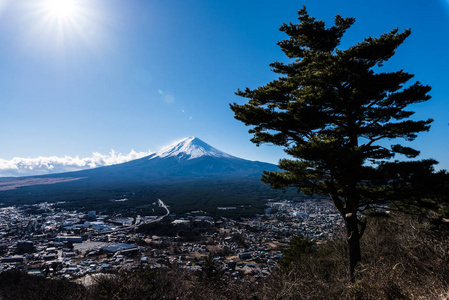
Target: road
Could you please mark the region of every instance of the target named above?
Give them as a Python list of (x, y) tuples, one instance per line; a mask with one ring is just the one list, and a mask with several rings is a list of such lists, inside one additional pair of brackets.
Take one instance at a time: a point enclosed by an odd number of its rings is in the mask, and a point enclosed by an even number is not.
[(155, 220), (155, 221), (159, 221), (162, 220), (162, 219), (170, 214), (170, 212), (168, 208), (161, 199), (158, 199), (158, 204), (159, 206), (164, 208), (166, 210), (166, 214), (165, 215), (160, 217)]

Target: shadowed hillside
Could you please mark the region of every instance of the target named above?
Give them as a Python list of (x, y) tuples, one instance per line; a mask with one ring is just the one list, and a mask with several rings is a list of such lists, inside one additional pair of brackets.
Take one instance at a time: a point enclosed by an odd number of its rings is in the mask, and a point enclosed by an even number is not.
[[(239, 206), (244, 205), (248, 207), (232, 213), (244, 216), (262, 212), (267, 199), (278, 199), (298, 197), (293, 190), (285, 194), (281, 191), (273, 191), (260, 181), (263, 171), (277, 170), (277, 166), (266, 163), (241, 159), (225, 153), (196, 138), (186, 138), (175, 144), (147, 157), (121, 164), (82, 171), (33, 177), (0, 179), (0, 203), (7, 205), (46, 202), (67, 202), (60, 207), (103, 211), (132, 210), (149, 204), (160, 198), (170, 206), (173, 213), (181, 214), (188, 211), (200, 209), (213, 214), (219, 206)], [(128, 199), (120, 203), (111, 201), (115, 199)]]

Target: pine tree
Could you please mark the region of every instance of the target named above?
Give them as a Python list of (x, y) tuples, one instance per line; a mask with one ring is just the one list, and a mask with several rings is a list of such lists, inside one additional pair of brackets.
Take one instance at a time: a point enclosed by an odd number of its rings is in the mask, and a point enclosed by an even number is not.
[(414, 75), (402, 71), (378, 73), (384, 63), (394, 55), (396, 49), (412, 32), (408, 29), (402, 32), (395, 29), (376, 38), (369, 37), (357, 44), (344, 50), (338, 48), (341, 39), (347, 29), (354, 23), (355, 19), (336, 16), (334, 26), (326, 28), (325, 23), (308, 15), (305, 6), (298, 13), (299, 24), (284, 24), (279, 28), (290, 37), (277, 43), (289, 59), (289, 63), (275, 62), (270, 65), (280, 77), (265, 85), (255, 89), (238, 90), (237, 95), (250, 99), (246, 104), (230, 104), (236, 119), (251, 127), (249, 131), (253, 136), (251, 141), (257, 144), (268, 143), (280, 146), (294, 159), (283, 159), (278, 163), (283, 172), (264, 172), (262, 180), (276, 188), (295, 187), (307, 194), (320, 193), (329, 195), (345, 222), (349, 252), (350, 276), (353, 281), (355, 268), (361, 258), (360, 239), (367, 224), (360, 218), (360, 208), (365, 202), (374, 201), (372, 197), (375, 187), (367, 181), (367, 173), (374, 171), (369, 165), (388, 161), (397, 154), (402, 154), (412, 159), (419, 154), (417, 150), (397, 144), (386, 147), (381, 141), (399, 138), (409, 141), (414, 140), (419, 132), (428, 131), (432, 120), (416, 121), (408, 119), (415, 113), (406, 109), (409, 105), (429, 100), (430, 87), (418, 82), (404, 86)]
[(303, 236), (300, 234), (292, 237), (289, 243), (289, 247), (283, 250), (282, 253), (283, 257), (279, 261), (280, 266), (282, 271), (289, 271), (292, 265), (292, 264), (296, 263), (302, 259), (302, 256), (307, 255), (315, 254), (317, 250), (317, 246), (315, 242), (309, 238)]

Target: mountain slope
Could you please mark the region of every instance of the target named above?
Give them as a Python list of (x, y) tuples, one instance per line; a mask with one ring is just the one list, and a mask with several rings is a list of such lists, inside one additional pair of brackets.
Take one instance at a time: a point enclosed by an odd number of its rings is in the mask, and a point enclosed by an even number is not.
[(182, 140), (175, 144), (164, 148), (160, 151), (149, 156), (139, 159), (121, 164), (93, 169), (48, 176), (54, 178), (64, 175), (64, 177), (72, 176), (79, 177), (86, 177), (91, 179), (112, 180), (121, 180), (126, 181), (130, 180), (158, 182), (177, 179), (192, 179), (198, 177), (250, 177), (255, 176), (260, 177), (264, 170), (277, 170), (277, 166), (266, 163), (246, 160), (229, 155), (209, 145), (197, 138), (190, 137)]
[(211, 146), (199, 139), (195, 137), (189, 137), (183, 139), (176, 143), (172, 145), (165, 147), (158, 152), (154, 154), (149, 156), (149, 159), (160, 158), (172, 157), (176, 157), (178, 161), (185, 160), (189, 160), (205, 156), (221, 158), (236, 158), (217, 149)]
[[(259, 181), (264, 170), (278, 170), (277, 166), (266, 163), (241, 159), (225, 153), (211, 146), (199, 139), (190, 137), (146, 157), (116, 165), (74, 172), (22, 178), (15, 178), (23, 183), (14, 189), (6, 190), (9, 183), (14, 188), (14, 180), (10, 178), (8, 185), (0, 179), (0, 202), (6, 205), (29, 203), (66, 201), (65, 206), (76, 207), (81, 207), (99, 210), (114, 210), (131, 209), (135, 207), (144, 206), (158, 198), (162, 198), (173, 206), (171, 210), (177, 212), (190, 209), (215, 209), (219, 206), (252, 204), (263, 208), (264, 202), (256, 205), (256, 202), (270, 198), (281, 198), (286, 196), (277, 191), (271, 191), (269, 187)], [(112, 199), (126, 199), (128, 200), (117, 204)]]

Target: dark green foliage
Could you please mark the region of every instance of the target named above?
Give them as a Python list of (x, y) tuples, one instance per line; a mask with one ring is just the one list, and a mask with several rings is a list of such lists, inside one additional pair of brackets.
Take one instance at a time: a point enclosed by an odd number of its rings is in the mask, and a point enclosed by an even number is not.
[(213, 255), (209, 254), (204, 261), (204, 262), (201, 267), (201, 269), (198, 273), (198, 279), (201, 283), (210, 285), (214, 285), (216, 287), (221, 287), (223, 283), (224, 279), (224, 272), (225, 271), (221, 270), (220, 266), (214, 259)]
[(149, 236), (153, 235), (174, 237), (177, 236), (179, 237), (179, 241), (190, 242), (201, 240), (202, 234), (207, 232), (211, 233), (216, 231), (216, 228), (211, 224), (207, 222), (193, 222), (189, 224), (173, 224), (168, 218), (164, 218), (161, 222), (145, 224), (139, 226), (137, 232), (142, 233)]
[(82, 299), (85, 292), (84, 287), (66, 280), (54, 280), (46, 279), (43, 277), (32, 276), (17, 270), (12, 271), (8, 271), (0, 273), (0, 299), (5, 300), (30, 300), (77, 299)]
[(385, 163), (379, 166), (380, 174), (382, 174), (384, 182), (386, 183), (386, 178), (389, 182), (388, 186), (391, 190), (390, 197), (393, 200), (399, 199), (399, 200), (411, 202), (426, 198), (431, 199), (438, 199), (444, 202), (446, 194), (444, 195), (449, 185), (449, 177), (446, 171), (435, 172), (434, 167), (437, 162), (434, 160), (422, 160), (424, 161), (403, 162)]
[(290, 269), (291, 265), (296, 263), (300, 263), (302, 257), (305, 255), (315, 254), (317, 250), (316, 243), (309, 238), (300, 235), (292, 237), (289, 243), (289, 248), (282, 250), (283, 258), (279, 260), (280, 266), (286, 271)]
[(252, 141), (257, 144), (270, 143), (284, 147), (286, 152), (298, 160), (281, 160), (279, 166), (286, 172), (266, 172), (263, 179), (275, 187), (294, 186), (307, 193), (318, 192), (334, 195), (340, 209), (348, 201), (350, 185), (359, 182), (366, 170), (363, 164), (367, 161), (383, 161), (399, 153), (413, 158), (419, 153), (415, 150), (398, 145), (392, 145), (390, 149), (377, 144), (378, 140), (398, 138), (413, 140), (418, 132), (427, 131), (432, 120), (422, 121), (406, 120), (413, 112), (404, 110), (408, 105), (428, 100), (430, 87), (416, 83), (406, 88), (402, 87), (413, 75), (401, 71), (390, 73), (375, 73), (373, 69), (390, 58), (395, 53), (395, 49), (410, 35), (410, 29), (399, 34), (397, 29), (378, 38), (370, 38), (346, 50), (336, 49), (343, 34), (354, 22), (353, 18), (344, 19), (337, 15), (334, 28), (324, 29), (324, 23), (309, 16), (304, 7), (299, 13), (300, 24), (285, 24), (280, 28), (291, 37), (279, 43), (283, 51), (294, 60), (291, 64), (273, 63), (274, 71), (284, 76), (254, 90), (238, 91), (238, 95), (251, 99), (245, 105), (231, 104), (237, 119), (253, 127), (249, 132), (254, 134)]
[(397, 209), (429, 218), (436, 224), (445, 223), (448, 216), (447, 211), (449, 207), (449, 174), (446, 170), (435, 171), (434, 166), (437, 162), (435, 160), (427, 159), (429, 160), (386, 163), (380, 164), (376, 171), (371, 172), (371, 176), (366, 182), (367, 188), (359, 193), (368, 208), (377, 203), (389, 203), (392, 209)]
[[(129, 213), (131, 215), (164, 215), (166, 210), (152, 205), (159, 197), (170, 207), (170, 211), (178, 216), (194, 210), (203, 210), (212, 215), (217, 215), (229, 217), (244, 217), (253, 216), (264, 211), (267, 199), (273, 199), (277, 200), (305, 198), (301, 195), (297, 195), (294, 191), (283, 192), (270, 190), (269, 187), (260, 182), (260, 178), (249, 178), (242, 178), (215, 179), (209, 178), (195, 179), (174, 184), (164, 183), (122, 183), (112, 184), (104, 183), (86, 188), (82, 180), (65, 183), (25, 187), (14, 190), (0, 192), (0, 202), (6, 206), (13, 205), (30, 204), (44, 202), (53, 202), (66, 201), (55, 206), (68, 210), (82, 210), (87, 211), (92, 210), (109, 214), (113, 212)], [(229, 206), (240, 206), (246, 205), (235, 210), (219, 211), (216, 207)], [(111, 202), (110, 199), (121, 199), (126, 197), (129, 201), (119, 202)]]
[[(290, 37), (278, 43), (285, 54), (291, 59), (289, 63), (276, 62), (271, 64), (273, 71), (280, 74), (280, 78), (253, 90), (238, 91), (237, 95), (248, 98), (248, 103), (241, 105), (235, 103), (231, 105), (236, 118), (252, 128), (248, 131), (253, 134), (252, 142), (258, 144), (269, 143), (283, 147), (293, 159), (284, 159), (279, 162), (280, 172), (264, 172), (262, 180), (275, 188), (295, 187), (307, 194), (320, 193), (329, 194), (345, 221), (349, 246), (351, 277), (357, 264), (361, 258), (359, 241), (366, 225), (357, 215), (361, 207), (379, 200), (373, 197), (382, 187), (369, 180), (377, 170), (366, 163), (381, 164), (399, 154), (412, 158), (420, 154), (417, 150), (397, 144), (386, 146), (379, 141), (399, 138), (408, 141), (414, 140), (419, 132), (428, 131), (432, 120), (417, 121), (408, 119), (415, 113), (405, 109), (411, 105), (429, 100), (430, 87), (417, 82), (406, 85), (413, 75), (402, 71), (378, 73), (379, 68), (394, 55), (396, 50), (412, 32), (408, 29), (402, 32), (395, 29), (376, 38), (370, 37), (347, 49), (339, 49), (340, 40), (347, 29), (354, 23), (355, 19), (336, 16), (334, 26), (325, 29), (325, 23), (309, 16), (304, 6), (298, 13), (299, 24), (284, 24), (280, 29)], [(385, 195), (381, 201), (386, 202)]]
[(183, 286), (182, 277), (179, 278), (179, 282), (176, 282), (173, 277), (168, 280), (164, 278), (165, 272), (147, 271), (143, 271), (141, 272), (132, 273), (122, 272), (115, 274), (98, 277), (95, 284), (91, 289), (91, 293), (88, 299), (93, 299), (98, 300), (102, 299), (106, 300), (113, 299), (173, 299), (173, 291), (177, 290), (174, 288), (176, 285)]

